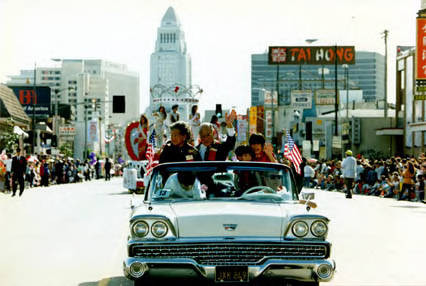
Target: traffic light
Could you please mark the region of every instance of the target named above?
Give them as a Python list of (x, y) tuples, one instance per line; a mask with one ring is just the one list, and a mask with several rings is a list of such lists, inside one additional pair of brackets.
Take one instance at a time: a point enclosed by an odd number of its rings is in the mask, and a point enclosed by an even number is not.
[(57, 144), (57, 137), (56, 135), (52, 135), (51, 140), (51, 147), (58, 147)]
[(123, 95), (114, 95), (113, 98), (113, 113), (125, 113), (125, 96)]
[(218, 118), (221, 118), (222, 116), (222, 105), (220, 104), (216, 104), (216, 108), (215, 113)]

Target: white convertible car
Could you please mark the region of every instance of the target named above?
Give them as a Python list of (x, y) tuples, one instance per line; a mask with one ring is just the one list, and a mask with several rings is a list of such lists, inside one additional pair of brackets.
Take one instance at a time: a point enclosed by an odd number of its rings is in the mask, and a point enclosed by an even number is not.
[(124, 275), (133, 280), (135, 285), (143, 285), (158, 280), (183, 278), (186, 282), (190, 279), (200, 284), (206, 282), (211, 284), (234, 283), (268, 284), (277, 282), (281, 285), (314, 285), (331, 280), (335, 271), (335, 262), (330, 258), (331, 243), (326, 240), (329, 220), (323, 216), (309, 211), (310, 207), (300, 201), (291, 170), (286, 166), (281, 164), (249, 162), (187, 162), (162, 164), (154, 168), (143, 202), (133, 207), (130, 223), (130, 232), (127, 243), (127, 256), (123, 264)]

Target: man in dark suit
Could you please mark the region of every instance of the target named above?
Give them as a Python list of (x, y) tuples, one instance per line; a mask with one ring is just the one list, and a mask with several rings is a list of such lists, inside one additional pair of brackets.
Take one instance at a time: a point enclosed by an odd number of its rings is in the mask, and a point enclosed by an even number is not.
[(226, 121), (227, 137), (226, 141), (221, 143), (214, 141), (214, 126), (210, 123), (203, 123), (200, 127), (199, 136), (201, 142), (196, 148), (200, 154), (203, 161), (225, 161), (228, 155), (228, 153), (234, 149), (236, 141), (235, 134), (232, 123), (236, 119), (236, 114), (235, 110), (232, 110), (231, 114), (225, 116)]
[(105, 181), (110, 180), (111, 176), (110, 172), (111, 170), (112, 165), (110, 161), (109, 162), (109, 158), (107, 158), (106, 157), (104, 166), (105, 174)]
[(24, 176), (26, 172), (27, 163), (26, 159), (21, 152), (21, 151), (18, 147), (17, 151), (17, 155), (12, 158), (12, 166), (11, 170), (12, 180), (12, 197), (15, 196), (17, 189), (17, 185), (19, 182), (20, 189), (19, 196), (21, 196), (22, 195), (24, 190), (25, 184)]
[[(210, 123), (205, 123), (201, 124), (199, 134), (200, 140), (201, 142), (196, 148), (200, 154), (201, 159), (204, 161), (224, 161), (227, 159), (228, 153), (234, 149), (236, 141), (235, 132), (232, 123), (236, 117), (236, 113), (234, 109), (230, 114), (225, 116), (226, 123), (227, 135), (226, 140), (222, 143), (214, 140), (214, 126)], [(221, 191), (225, 186), (215, 183), (212, 178), (212, 174), (206, 173), (198, 178), (201, 183), (207, 186), (206, 192), (208, 197), (214, 196), (219, 197), (223, 195)]]

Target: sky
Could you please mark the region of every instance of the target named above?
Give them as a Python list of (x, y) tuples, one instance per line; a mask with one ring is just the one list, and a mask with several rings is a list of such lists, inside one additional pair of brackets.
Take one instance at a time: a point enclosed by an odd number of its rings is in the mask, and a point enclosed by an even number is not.
[(415, 46), (415, 19), (422, 0), (391, 1), (387, 0), (251, 0), (112, 0), (0, 0), (0, 83), (5, 83), (10, 75), (17, 75), (21, 69), (33, 69), (35, 63), (39, 66), (54, 66), (51, 58), (102, 59), (125, 64), (140, 76), (141, 112), (149, 103), (150, 54), (154, 52), (157, 30), (168, 7), (173, 6), (184, 30), (188, 50), (192, 60), (192, 83), (200, 86), (204, 91), (200, 99), (200, 110), (214, 109), (216, 103), (221, 103), (225, 109), (235, 106), (240, 113), (250, 106), (251, 54), (267, 52), (268, 46), (307, 45), (306, 39), (319, 39), (312, 45), (354, 45), (356, 50), (373, 51), (384, 54), (385, 48), (382, 32), (389, 29), (388, 50), (388, 91), (389, 101), (394, 102), (395, 94), (395, 62), (397, 45)]

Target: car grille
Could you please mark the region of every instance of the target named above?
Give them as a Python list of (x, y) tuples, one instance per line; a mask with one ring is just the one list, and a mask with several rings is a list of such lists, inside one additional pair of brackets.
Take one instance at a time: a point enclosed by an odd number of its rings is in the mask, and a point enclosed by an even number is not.
[(327, 258), (328, 253), (326, 245), (318, 244), (292, 244), (286, 243), (270, 244), (252, 243), (248, 244), (236, 243), (205, 243), (201, 244), (138, 244), (130, 246), (130, 256), (141, 257), (150, 259), (187, 258), (193, 259), (198, 263), (204, 265), (253, 265), (260, 264), (267, 257), (291, 258), (306, 259), (312, 259)]

